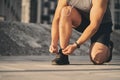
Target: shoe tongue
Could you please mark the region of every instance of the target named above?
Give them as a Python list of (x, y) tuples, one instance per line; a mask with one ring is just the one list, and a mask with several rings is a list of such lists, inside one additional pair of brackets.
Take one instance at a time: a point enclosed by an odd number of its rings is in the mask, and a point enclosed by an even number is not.
[(59, 52), (59, 54), (63, 56), (67, 56), (68, 55), (64, 55), (62, 52), (62, 49), (60, 49)]
[(61, 50), (60, 48), (59, 53), (62, 54), (62, 49)]

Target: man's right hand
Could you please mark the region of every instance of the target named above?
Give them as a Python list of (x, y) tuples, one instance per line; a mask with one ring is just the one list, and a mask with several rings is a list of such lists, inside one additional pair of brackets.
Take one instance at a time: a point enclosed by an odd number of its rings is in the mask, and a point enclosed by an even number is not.
[(50, 45), (49, 50), (50, 53), (58, 53), (58, 47), (53, 45)]

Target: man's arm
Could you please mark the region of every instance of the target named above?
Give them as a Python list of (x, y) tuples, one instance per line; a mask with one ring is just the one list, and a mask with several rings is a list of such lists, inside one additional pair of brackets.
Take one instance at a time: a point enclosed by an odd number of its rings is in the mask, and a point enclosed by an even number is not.
[(77, 41), (77, 43), (81, 45), (82, 44), (93, 36), (97, 31), (98, 30), (104, 15), (105, 14), (108, 2), (108, 0), (92, 0), (92, 5), (93, 3), (90, 13), (90, 23), (83, 33)]

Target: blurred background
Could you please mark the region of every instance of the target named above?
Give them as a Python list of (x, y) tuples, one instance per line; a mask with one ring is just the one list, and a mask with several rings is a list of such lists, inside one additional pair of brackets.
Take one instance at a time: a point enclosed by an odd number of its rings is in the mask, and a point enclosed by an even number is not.
[[(50, 31), (51, 25), (53, 18), (55, 10), (57, 3), (58, 0), (0, 0), (0, 55), (35, 55), (33, 54), (42, 55), (42, 54), (47, 55), (49, 54), (49, 50), (50, 40)], [(113, 31), (111, 39), (115, 44), (113, 52), (116, 54), (119, 54), (120, 50), (120, 10), (120, 0), (110, 0), (110, 7), (112, 15), (113, 25)], [(76, 50), (75, 55), (83, 55), (88, 54), (89, 45), (89, 41), (84, 44), (83, 44), (79, 50)], [(80, 35), (80, 34), (74, 31), (73, 35), (72, 36), (71, 42), (74, 42)]]
[[(18, 21), (28, 23), (32, 22), (33, 23), (51, 24), (53, 17), (54, 12), (57, 4), (57, 0), (0, 0), (0, 20), (9, 21)], [(120, 29), (120, 0), (110, 0), (110, 7), (112, 14), (113, 21), (114, 25), (113, 29)]]
[(30, 22), (35, 23), (50, 24), (51, 24), (53, 16), (56, 6), (57, 0), (0, 0), (0, 16), (2, 20), (7, 21), (18, 21), (28, 23)]

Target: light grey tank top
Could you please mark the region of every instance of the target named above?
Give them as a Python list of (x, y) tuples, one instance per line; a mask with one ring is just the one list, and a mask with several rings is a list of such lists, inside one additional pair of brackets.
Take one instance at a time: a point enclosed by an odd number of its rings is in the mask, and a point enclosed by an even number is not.
[(92, 6), (92, 4), (91, 0), (67, 0), (69, 5), (70, 5), (79, 9), (85, 12), (89, 12)]
[[(68, 3), (68, 5), (71, 5), (72, 7), (78, 8), (80, 10), (87, 13), (90, 13), (90, 11), (92, 6), (92, 0), (67, 0)], [(112, 19), (111, 19), (111, 13), (109, 7), (108, 7), (109, 5), (107, 7), (106, 13), (105, 13), (102, 21), (102, 23), (112, 22)], [(108, 4), (109, 4), (109, 3)]]

